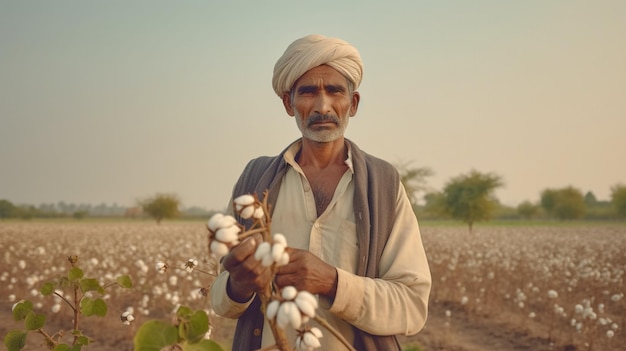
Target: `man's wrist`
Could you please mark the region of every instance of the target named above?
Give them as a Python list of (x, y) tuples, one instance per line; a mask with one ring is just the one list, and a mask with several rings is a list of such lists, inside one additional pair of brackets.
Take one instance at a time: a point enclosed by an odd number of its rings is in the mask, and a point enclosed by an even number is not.
[(329, 290), (325, 295), (329, 300), (331, 304), (333, 303), (337, 293), (338, 281), (338, 273), (336, 268), (334, 268), (334, 275), (333, 284), (331, 285)]
[(227, 283), (226, 291), (229, 298), (234, 301), (238, 303), (245, 303), (249, 301), (252, 297), (254, 295), (253, 292), (245, 293), (237, 290), (234, 286), (230, 277), (229, 276)]

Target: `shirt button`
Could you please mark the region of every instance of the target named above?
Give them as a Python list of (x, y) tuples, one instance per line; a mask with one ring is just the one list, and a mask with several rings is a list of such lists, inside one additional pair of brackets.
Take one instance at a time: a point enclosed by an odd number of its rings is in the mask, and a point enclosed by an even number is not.
[(259, 336), (261, 335), (261, 330), (259, 328), (255, 328), (253, 331), (253, 335), (258, 337)]

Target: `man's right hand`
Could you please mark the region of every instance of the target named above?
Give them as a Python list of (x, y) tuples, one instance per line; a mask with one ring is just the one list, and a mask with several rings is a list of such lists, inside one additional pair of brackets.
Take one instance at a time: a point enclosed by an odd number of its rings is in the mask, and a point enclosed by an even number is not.
[(253, 294), (266, 288), (271, 280), (271, 272), (270, 267), (264, 267), (254, 256), (257, 247), (263, 240), (261, 234), (256, 234), (251, 237), (247, 238), (238, 245), (232, 248), (229, 253), (224, 257), (223, 264), (224, 268), (229, 272), (229, 278), (227, 288), (228, 297), (237, 302), (242, 303), (249, 301)]

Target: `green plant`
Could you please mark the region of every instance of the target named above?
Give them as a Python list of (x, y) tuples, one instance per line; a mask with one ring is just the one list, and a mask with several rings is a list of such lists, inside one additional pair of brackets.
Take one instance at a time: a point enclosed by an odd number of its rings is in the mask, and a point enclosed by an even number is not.
[[(88, 345), (94, 340), (83, 333), (79, 327), (82, 317), (105, 317), (108, 311), (107, 304), (101, 296), (105, 294), (105, 289), (115, 286), (119, 286), (123, 288), (132, 288), (132, 282), (129, 276), (123, 275), (117, 277), (115, 281), (102, 286), (98, 279), (85, 277), (82, 269), (77, 266), (78, 256), (67, 257), (71, 267), (67, 275), (45, 283), (40, 291), (42, 295), (47, 296), (55, 295), (73, 310), (73, 315), (71, 333), (74, 339), (70, 342), (64, 342), (65, 332), (61, 331), (51, 334), (45, 331), (46, 315), (38, 312), (33, 308), (33, 303), (28, 300), (21, 300), (13, 306), (13, 317), (15, 321), (24, 321), (24, 330), (12, 330), (4, 337), (4, 343), (9, 351), (16, 351), (21, 350), (25, 347), (28, 334), (34, 331), (44, 337), (46, 347), (50, 350), (57, 351), (76, 351), (81, 350), (83, 346)], [(129, 322), (135, 317), (122, 314), (122, 321)], [(63, 293), (63, 290), (69, 290), (73, 300), (68, 300)]]
[(172, 324), (160, 321), (154, 320), (149, 321), (143, 324), (135, 335), (134, 340), (134, 351), (159, 351), (167, 347), (173, 347), (173, 349), (187, 351), (201, 350), (206, 351), (224, 351), (219, 345), (211, 340), (204, 339), (205, 336), (209, 329), (209, 320), (207, 314), (203, 310), (194, 311), (187, 307), (182, 306), (176, 311), (176, 321)]

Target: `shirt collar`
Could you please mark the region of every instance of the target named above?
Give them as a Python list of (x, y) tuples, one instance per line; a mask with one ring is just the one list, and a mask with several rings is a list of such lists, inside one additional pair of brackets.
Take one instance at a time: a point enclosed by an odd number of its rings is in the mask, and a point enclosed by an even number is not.
[[(292, 167), (296, 169), (301, 170), (295, 159), (302, 146), (302, 140), (297, 140), (299, 141), (293, 143), (286, 151), (283, 156), (286, 163)], [(345, 143), (347, 150), (347, 156), (344, 162), (349, 168), (352, 173), (354, 173), (352, 158), (352, 152), (350, 143), (346, 142)]]

